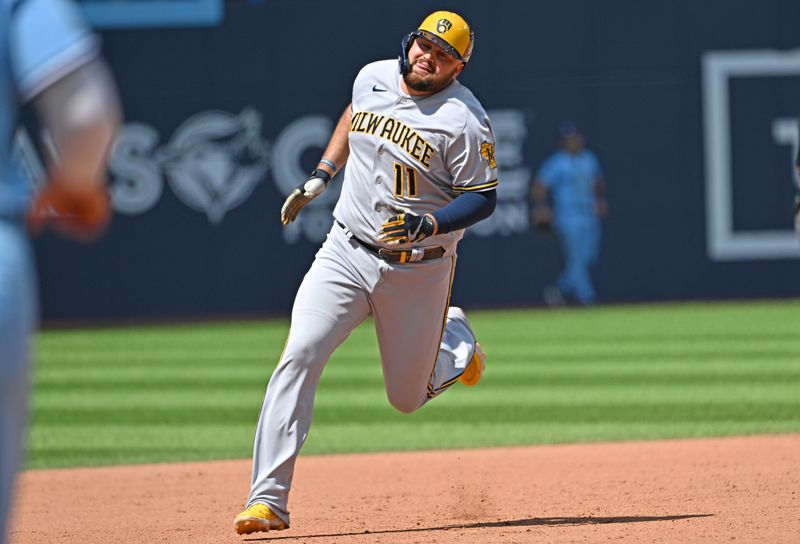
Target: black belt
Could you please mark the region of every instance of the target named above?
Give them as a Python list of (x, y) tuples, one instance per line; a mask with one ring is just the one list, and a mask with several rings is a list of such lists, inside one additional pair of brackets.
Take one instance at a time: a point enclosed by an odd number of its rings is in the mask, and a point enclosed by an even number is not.
[(354, 236), (346, 226), (336, 219), (336, 224), (343, 229), (348, 232), (349, 238), (353, 240), (366, 249), (375, 254), (380, 258), (388, 262), (406, 264), (404, 263), (417, 262), (440, 258), (444, 256), (445, 252), (444, 248), (440, 247), (417, 248), (404, 250), (394, 250), (376, 246), (367, 243)]

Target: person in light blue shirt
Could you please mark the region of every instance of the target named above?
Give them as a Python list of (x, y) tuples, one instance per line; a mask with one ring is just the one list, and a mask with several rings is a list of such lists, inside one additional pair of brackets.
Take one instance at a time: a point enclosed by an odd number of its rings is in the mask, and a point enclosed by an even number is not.
[[(37, 230), (47, 227), (79, 240), (89, 240), (101, 233), (109, 219), (110, 209), (104, 178), (106, 156), (121, 118), (116, 92), (108, 69), (99, 57), (99, 41), (82, 22), (76, 9), (68, 0), (0, 0), (0, 544), (6, 542), (8, 518), (16, 472), (21, 462), (29, 382), (30, 339), (37, 325), (36, 277), (26, 225)], [(57, 156), (48, 167), (48, 180), (38, 192), (25, 176), (12, 151), (19, 109), (25, 102), (31, 102), (42, 126), (47, 132)]]
[(607, 216), (607, 206), (604, 196), (605, 184), (599, 163), (595, 155), (584, 146), (585, 142), (582, 134), (572, 122), (563, 122), (559, 131), (561, 149), (546, 159), (539, 170), (532, 186), (533, 210), (533, 220), (538, 229), (554, 229), (560, 239), (565, 260), (565, 268), (554, 285), (548, 286), (544, 292), (545, 302), (550, 305), (563, 305), (567, 299), (573, 299), (583, 305), (592, 305), (596, 300), (596, 293), (591, 279), (590, 270), (598, 258), (601, 233), (601, 220)]
[(795, 231), (798, 237), (800, 237), (800, 148), (798, 151), (795, 163), (795, 168), (796, 174), (795, 181), (797, 184), (797, 188), (798, 192), (795, 197), (793, 210), (794, 214), (794, 219)]

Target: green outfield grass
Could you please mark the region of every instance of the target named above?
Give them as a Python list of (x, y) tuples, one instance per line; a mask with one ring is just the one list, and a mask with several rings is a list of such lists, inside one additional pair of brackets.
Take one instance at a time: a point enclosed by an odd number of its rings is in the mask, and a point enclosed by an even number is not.
[[(471, 312), (470, 318), (489, 357), (487, 373), (475, 389), (458, 385), (413, 415), (395, 413), (385, 397), (372, 322), (364, 323), (336, 352), (327, 367), (318, 391), (314, 422), (304, 453), (399, 450), (787, 432), (800, 432), (800, 301), (630, 306), (555, 311), (539, 310)], [(29, 468), (250, 457), (254, 430), (266, 382), (283, 347), (288, 324), (285, 320), (212, 324), (166, 325), (118, 329), (46, 331), (39, 334), (28, 460)]]

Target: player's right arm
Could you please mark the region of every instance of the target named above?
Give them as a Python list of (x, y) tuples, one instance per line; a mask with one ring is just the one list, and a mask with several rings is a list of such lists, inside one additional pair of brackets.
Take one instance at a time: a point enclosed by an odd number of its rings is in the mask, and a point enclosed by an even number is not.
[(308, 180), (292, 192), (285, 202), (281, 210), (281, 221), (284, 226), (295, 220), (301, 209), (317, 196), (323, 192), (335, 174), (346, 162), (349, 155), (349, 145), (348, 138), (349, 128), (352, 118), (352, 106), (348, 104), (341, 116), (326, 147), (322, 158)]
[(558, 176), (559, 164), (558, 155), (550, 155), (540, 167), (535, 177), (532, 185), (531, 196), (533, 202), (532, 217), (533, 224), (536, 229), (544, 233), (549, 233), (552, 229), (553, 222), (552, 187), (556, 182)]
[(345, 164), (349, 155), (349, 144), (348, 139), (349, 129), (352, 119), (352, 105), (348, 104), (340, 117), (323, 155), (323, 159), (333, 163), (334, 167), (322, 161), (318, 164), (317, 169), (324, 169), (332, 176)]
[(105, 167), (109, 150), (121, 122), (121, 112), (111, 75), (103, 62), (97, 59), (82, 66), (44, 90), (33, 101), (34, 107), (47, 130), (53, 143), (57, 157), (49, 169), (49, 182), (38, 195), (30, 216), (30, 222), (35, 232), (47, 222), (61, 233), (78, 240), (91, 240), (103, 231), (111, 215), (110, 204), (106, 190)]
[(23, 100), (31, 101), (52, 143), (53, 156), (48, 169), (49, 181), (37, 197), (29, 216), (30, 224), (36, 230), (49, 223), (62, 233), (78, 239), (90, 239), (102, 232), (110, 215), (110, 208), (105, 188), (105, 161), (114, 136), (121, 122), (120, 108), (115, 87), (109, 72), (99, 55), (99, 41), (83, 23), (74, 5), (64, 0), (18, 0), (15, 5), (9, 31), (11, 50), (10, 61), (19, 94)]
[(531, 194), (532, 206), (532, 219), (534, 227), (538, 230), (545, 232), (549, 231), (552, 226), (552, 209), (550, 205), (550, 191), (540, 176), (536, 176), (532, 184)]

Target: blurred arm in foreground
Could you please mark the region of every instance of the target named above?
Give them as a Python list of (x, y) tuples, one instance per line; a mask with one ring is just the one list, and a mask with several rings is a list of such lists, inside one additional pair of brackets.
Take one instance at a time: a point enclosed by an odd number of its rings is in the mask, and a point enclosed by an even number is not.
[[(22, 459), (28, 400), (31, 342), (38, 320), (35, 264), (23, 220), (27, 213), (28, 225), (36, 232), (48, 225), (62, 233), (80, 240), (90, 240), (100, 235), (108, 222), (110, 210), (105, 180), (105, 162), (112, 142), (121, 120), (119, 100), (108, 70), (101, 59), (98, 39), (83, 23), (75, 6), (66, 0), (0, 0), (0, 163), (0, 544), (6, 542), (8, 513), (12, 502), (15, 478)], [(53, 157), (48, 166), (48, 182), (30, 205), (31, 187), (12, 151), (13, 136), (22, 103), (31, 102), (48, 137)]]
[(110, 217), (110, 205), (106, 189), (105, 170), (107, 155), (121, 120), (120, 108), (112, 78), (103, 61), (98, 58), (80, 67), (42, 91), (33, 101), (37, 113), (48, 131), (57, 155), (48, 169), (48, 182), (35, 200), (29, 216), (29, 226), (35, 234), (48, 224), (64, 235), (83, 241), (91, 240), (102, 233)]

